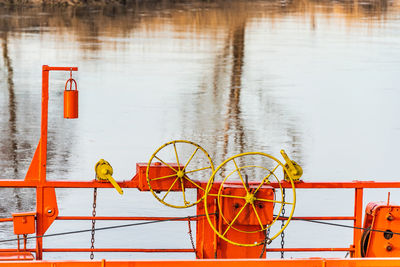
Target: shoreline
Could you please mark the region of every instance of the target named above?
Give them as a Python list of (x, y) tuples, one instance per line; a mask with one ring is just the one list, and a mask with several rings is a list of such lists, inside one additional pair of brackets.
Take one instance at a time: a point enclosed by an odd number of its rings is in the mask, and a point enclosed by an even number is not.
[[(143, 4), (147, 2), (150, 3), (155, 3), (164, 2), (161, 0), (152, 0), (148, 1), (140, 0), (0, 0), (0, 7), (14, 7), (19, 8), (24, 7), (28, 8), (33, 7), (94, 7), (117, 6), (134, 6), (139, 4)], [(180, 1), (176, 1), (179, 3)]]

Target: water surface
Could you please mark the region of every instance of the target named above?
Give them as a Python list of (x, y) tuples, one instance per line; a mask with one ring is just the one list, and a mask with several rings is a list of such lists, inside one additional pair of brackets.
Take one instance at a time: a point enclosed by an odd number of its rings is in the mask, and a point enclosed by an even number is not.
[[(396, 170), (400, 128), (398, 100), (400, 96), (400, 6), (399, 1), (265, 1), (193, 2), (177, 3), (166, 1), (114, 8), (0, 8), (0, 33), (2, 54), (0, 60), (0, 177), (6, 179), (23, 179), (38, 142), (40, 133), (41, 66), (79, 66), (79, 72), (75, 75), (80, 93), (80, 118), (76, 120), (62, 120), (62, 91), (69, 73), (51, 73), (50, 93), (48, 179), (90, 180), (94, 177), (93, 166), (102, 157), (112, 163), (116, 180), (130, 180), (135, 173), (135, 163), (148, 161), (152, 153), (165, 142), (175, 139), (187, 139), (202, 145), (211, 156), (216, 166), (230, 156), (249, 151), (261, 151), (279, 157), (279, 150), (283, 149), (303, 167), (305, 181), (398, 180)], [(191, 247), (186, 231), (180, 225), (167, 223), (157, 228), (124, 229), (110, 233), (98, 233), (95, 247)], [(149, 194), (127, 189), (123, 198), (110, 190), (100, 190), (98, 215), (185, 215), (195, 213), (194, 209), (180, 211), (162, 206)], [(353, 212), (351, 191), (323, 193), (301, 190), (295, 215), (349, 215)], [(309, 238), (311, 229), (315, 231), (316, 227), (305, 222), (293, 222), (286, 232), (286, 247), (304, 246), (347, 247), (352, 239), (351, 230), (318, 226), (320, 239)], [(92, 190), (57, 190), (61, 215), (91, 215)], [(34, 190), (2, 189), (0, 209), (4, 218), (13, 212), (35, 209)], [(49, 238), (45, 246), (64, 246), (89, 247), (89, 233), (63, 239)], [(114, 258), (194, 258), (192, 254), (147, 255), (143, 254), (105, 255)], [(48, 232), (57, 232), (73, 229), (90, 228), (90, 222), (76, 224), (57, 222)], [(386, 200), (386, 190), (366, 193), (365, 201)], [(287, 257), (313, 256), (318, 254), (287, 253)], [(2, 226), (0, 236), (8, 238), (9, 227)], [(67, 255), (47, 254), (46, 258), (63, 258)], [(392, 193), (392, 200), (400, 202), (399, 194)], [(89, 258), (86, 253), (74, 257)], [(278, 240), (271, 245), (279, 246)], [(334, 256), (345, 256), (337, 252)]]

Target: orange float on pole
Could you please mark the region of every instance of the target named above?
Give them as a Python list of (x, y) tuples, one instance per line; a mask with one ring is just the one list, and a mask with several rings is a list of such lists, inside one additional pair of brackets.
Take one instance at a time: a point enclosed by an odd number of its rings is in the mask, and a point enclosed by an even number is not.
[[(72, 78), (72, 69), (71, 72), (70, 79), (68, 79), (65, 85), (64, 96), (64, 118), (70, 119), (74, 119), (78, 118), (78, 94), (77, 85), (76, 81)], [(73, 90), (73, 82), (75, 85), (75, 90)], [(69, 85), (69, 90), (68, 87), (68, 83)]]

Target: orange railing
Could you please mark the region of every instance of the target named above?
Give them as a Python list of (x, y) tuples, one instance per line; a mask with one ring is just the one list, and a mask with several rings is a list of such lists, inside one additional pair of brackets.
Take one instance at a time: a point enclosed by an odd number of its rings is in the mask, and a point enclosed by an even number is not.
[[(362, 232), (363, 202), (363, 195), (364, 189), (393, 188), (400, 188), (400, 182), (386, 182), (354, 181), (352, 182), (302, 182), (296, 183), (296, 190), (307, 189), (354, 189), (354, 213), (349, 216), (313, 216), (293, 217), (292, 220), (333, 221), (344, 220), (353, 221), (353, 244), (348, 247), (335, 248), (331, 247), (319, 248), (267, 248), (266, 252), (311, 252), (334, 251), (348, 251), (355, 257), (360, 257), (360, 240)], [(30, 181), (0, 180), (0, 187), (15, 187), (60, 188), (112, 188), (112, 185), (108, 183), (100, 183), (96, 181), (90, 181), (86, 182), (80, 181), (48, 181), (41, 183)], [(157, 248), (152, 249), (130, 248), (97, 248), (93, 249), (87, 248), (48, 248), (38, 247), (43, 244), (37, 242), (37, 248), (28, 248), (26, 251), (35, 252), (38, 258), (38, 253), (49, 252), (147, 252), (195, 252), (192, 248), (159, 249)], [(94, 220), (133, 221), (164, 221), (168, 220), (175, 221), (196, 221), (196, 218), (157, 217), (136, 217), (128, 216), (124, 217), (106, 216), (100, 216), (96, 217), (90, 216), (57, 216), (56, 220)], [(134, 178), (133, 180), (119, 183), (122, 188), (136, 188), (137, 184)], [(44, 195), (37, 194), (37, 203), (43, 202)], [(17, 249), (6, 249), (2, 248), (0, 252), (8, 252), (17, 251)], [(13, 218), (1, 218), (0, 222), (11, 222)], [(289, 187), (290, 185), (281, 184), (284, 187)], [(278, 184), (270, 184), (277, 188)], [(280, 218), (281, 221), (287, 218)]]

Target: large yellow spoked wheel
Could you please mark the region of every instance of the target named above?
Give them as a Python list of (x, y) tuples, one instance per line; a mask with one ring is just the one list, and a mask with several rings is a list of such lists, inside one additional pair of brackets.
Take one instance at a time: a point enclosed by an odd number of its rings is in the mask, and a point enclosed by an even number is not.
[[(205, 192), (205, 186), (201, 186), (200, 181), (203, 180), (204, 184), (214, 171), (214, 166), (212, 160), (207, 152), (199, 145), (189, 141), (183, 140), (176, 140), (167, 143), (158, 148), (151, 157), (148, 163), (146, 174), (147, 182), (150, 190), (157, 200), (168, 206), (176, 208), (185, 208), (193, 206), (200, 202), (204, 197), (204, 193), (198, 198), (195, 190), (188, 190), (187, 187), (196, 188)], [(150, 170), (152, 165), (163, 165), (169, 167), (170, 171), (169, 174), (150, 175)], [(161, 182), (164, 191), (159, 190)]]
[[(206, 217), (211, 227), (220, 238), (234, 245), (251, 247), (260, 245), (267, 242), (268, 244), (282, 233), (289, 223), (295, 210), (296, 198), (295, 188), (292, 176), (287, 167), (273, 156), (259, 152), (247, 152), (230, 157), (217, 167), (208, 181), (204, 202)], [(219, 215), (219, 223), (215, 223), (215, 218), (211, 219), (210, 208), (213, 202), (217, 205), (216, 211)], [(273, 224), (283, 217), (284, 225)]]

